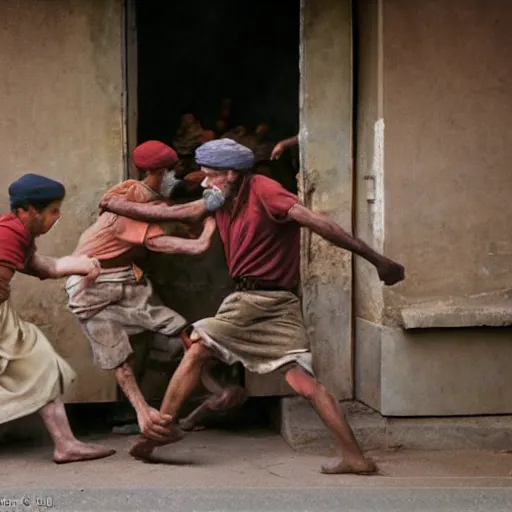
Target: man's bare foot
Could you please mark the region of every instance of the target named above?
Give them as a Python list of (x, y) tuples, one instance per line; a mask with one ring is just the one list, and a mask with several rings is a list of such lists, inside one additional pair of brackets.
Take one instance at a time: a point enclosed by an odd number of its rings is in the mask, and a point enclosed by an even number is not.
[(133, 457), (138, 460), (149, 460), (153, 451), (153, 449), (157, 446), (157, 442), (146, 438), (143, 436), (139, 436), (134, 443), (130, 449), (129, 454)]
[(374, 475), (378, 473), (378, 469), (375, 463), (369, 459), (365, 459), (359, 463), (351, 463), (344, 461), (336, 460), (331, 463), (323, 465), (321, 469), (321, 473), (326, 474), (345, 474), (368, 475)]
[(104, 458), (114, 454), (116, 450), (101, 445), (78, 442), (71, 444), (63, 449), (59, 449), (55, 448), (53, 457), (53, 461), (58, 464), (90, 460), (94, 460)]
[(171, 436), (162, 441), (158, 441), (146, 438), (142, 435), (137, 438), (128, 453), (133, 457), (139, 460), (149, 460), (154, 449), (159, 446), (163, 446), (169, 444), (180, 441), (185, 435), (183, 431), (177, 425), (171, 425)]

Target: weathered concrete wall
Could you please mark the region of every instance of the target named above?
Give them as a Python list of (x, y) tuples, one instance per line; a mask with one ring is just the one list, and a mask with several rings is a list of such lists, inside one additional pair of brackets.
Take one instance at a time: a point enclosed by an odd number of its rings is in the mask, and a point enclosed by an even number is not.
[(387, 416), (453, 416), (499, 414), (511, 414), (512, 402), (509, 391), (512, 383), (509, 367), (512, 350), (510, 340), (512, 328), (466, 328), (455, 331), (446, 329), (431, 329), (421, 330), (413, 334), (396, 328), (385, 327), (357, 318), (356, 328), (359, 335), (357, 356), (356, 395), (358, 399)]
[[(505, 316), (511, 309), (510, 293), (512, 278), (509, 269), (512, 240), (507, 218), (512, 214), (508, 193), (512, 185), (509, 163), (512, 156), (508, 126), (512, 104), (512, 65), (508, 56), (512, 43), (512, 6), (500, 1), (428, 0), (421, 2), (369, 0), (359, 3), (359, 49), (358, 174), (357, 227), (360, 235), (406, 266), (406, 281), (398, 286), (382, 289), (383, 300), (379, 305), (379, 286), (366, 274), (364, 265), (357, 262), (358, 299), (356, 329), (356, 397), (387, 415), (447, 415), (511, 413), (512, 399), (503, 391), (512, 387), (512, 378), (502, 364), (508, 357), (509, 329), (449, 329), (405, 332), (394, 328), (403, 325), (401, 310), (407, 307), (410, 327), (470, 326), (471, 317), (476, 325), (506, 325), (495, 316), (498, 309)], [(374, 219), (366, 208), (361, 174), (369, 171), (376, 176)], [(382, 117), (384, 123), (372, 133), (372, 125)], [(375, 158), (375, 147), (383, 151), (383, 161)]]
[[(72, 252), (80, 233), (95, 219), (99, 199), (103, 191), (123, 178), (121, 27), (121, 0), (97, 0), (93, 2), (78, 0), (9, 0), (1, 3), (0, 59), (2, 63), (0, 90), (2, 113), (0, 117), (0, 149), (2, 161), (0, 208), (8, 212), (7, 185), (25, 172), (35, 172), (61, 180), (67, 188), (68, 197), (64, 204), (62, 221), (37, 244), (41, 253), (59, 256)], [(59, 353), (66, 358), (78, 373), (78, 383), (68, 397), (67, 401), (99, 401), (115, 399), (115, 387), (111, 375), (94, 369), (89, 345), (65, 306), (64, 281), (42, 283), (26, 276), (16, 276), (13, 285), (13, 299), (16, 307), (23, 317), (43, 328)]]
[[(347, 0), (302, 0), (301, 84), (301, 176), (305, 203), (314, 210), (327, 214), (347, 229), (351, 231), (352, 221), (352, 39), (351, 2)], [(303, 240), (302, 265), (303, 303), (306, 323), (311, 337), (315, 369), (322, 381), (340, 398), (351, 398), (353, 391), (352, 364), (352, 285), (351, 254), (339, 250), (318, 237), (306, 235)]]
[(510, 131), (509, 127), (512, 110), (512, 65), (510, 61), (512, 5), (498, 0), (482, 3), (475, 0), (427, 0), (420, 2), (395, 0), (383, 2), (384, 108), (386, 124), (385, 147), (385, 192), (386, 196), (385, 249), (408, 266), (407, 280), (398, 291), (387, 295), (389, 306), (422, 301), (428, 298), (442, 298), (491, 293), (512, 287), (510, 260), (512, 253), (512, 233), (509, 220), (512, 216), (512, 203), (508, 195), (512, 187)]

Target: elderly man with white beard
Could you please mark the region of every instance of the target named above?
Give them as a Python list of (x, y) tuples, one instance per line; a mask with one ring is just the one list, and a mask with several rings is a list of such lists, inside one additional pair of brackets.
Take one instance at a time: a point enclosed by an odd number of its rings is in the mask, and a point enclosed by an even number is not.
[[(160, 411), (176, 421), (181, 407), (199, 382), (204, 365), (214, 357), (230, 364), (241, 362), (248, 371), (264, 374), (280, 370), (291, 388), (307, 399), (332, 433), (339, 446), (340, 458), (322, 467), (322, 472), (328, 474), (373, 474), (378, 470), (373, 461), (365, 458), (337, 401), (313, 374), (310, 344), (303, 321), (299, 299), (295, 293), (299, 278), (300, 228), (309, 229), (336, 246), (359, 255), (374, 265), (381, 280), (388, 286), (404, 280), (403, 266), (378, 253), (361, 240), (350, 235), (328, 217), (311, 211), (299, 203), (296, 197), (270, 178), (250, 174), (254, 158), (251, 150), (229, 139), (207, 142), (196, 150), (196, 160), (207, 177), (203, 185), (209, 189), (222, 192), (224, 198), (222, 206), (214, 213), (223, 244), (228, 267), (237, 289), (224, 300), (215, 316), (194, 322), (191, 333), (184, 334), (188, 348), (167, 389)], [(142, 435), (135, 443), (130, 453), (138, 459), (150, 459), (153, 449), (160, 444)], [(146, 209), (144, 213), (150, 219), (151, 213)]]

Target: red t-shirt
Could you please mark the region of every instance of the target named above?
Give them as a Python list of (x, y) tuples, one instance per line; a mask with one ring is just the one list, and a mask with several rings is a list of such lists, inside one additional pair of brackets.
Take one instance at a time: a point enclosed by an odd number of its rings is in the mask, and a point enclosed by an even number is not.
[(21, 221), (13, 213), (0, 216), (0, 264), (17, 271), (23, 270), (28, 259), (31, 258), (35, 251), (35, 247), (34, 240)]
[(242, 206), (235, 204), (232, 215), (226, 208), (216, 212), (216, 218), (220, 235), (223, 242), (227, 263), (231, 277), (253, 277), (273, 282), (285, 288), (291, 289), (298, 284), (300, 267), (300, 227), (298, 223), (286, 218), (291, 207), (297, 203), (297, 197), (283, 188), (278, 182), (261, 175), (253, 175), (250, 180), (247, 200)]

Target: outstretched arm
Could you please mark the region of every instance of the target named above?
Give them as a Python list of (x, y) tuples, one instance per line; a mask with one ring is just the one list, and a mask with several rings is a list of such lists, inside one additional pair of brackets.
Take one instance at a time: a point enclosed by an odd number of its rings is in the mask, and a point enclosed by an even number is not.
[(294, 220), (302, 226), (308, 228), (326, 240), (339, 247), (350, 251), (364, 258), (375, 266), (381, 279), (388, 285), (392, 285), (404, 279), (404, 267), (401, 265), (387, 258), (374, 250), (363, 241), (350, 235), (337, 224), (327, 216), (316, 213), (297, 203), (289, 210), (288, 215), (290, 219)]
[(36, 252), (32, 257), (22, 272), (43, 279), (56, 279), (73, 275), (82, 275), (94, 281), (99, 273), (100, 265), (97, 260), (86, 256), (66, 256), (61, 258), (57, 258), (41, 255)]
[(290, 148), (299, 144), (299, 139), (298, 135), (281, 141), (273, 148), (271, 155), (271, 160), (277, 160), (285, 150)]
[(213, 234), (216, 228), (216, 223), (214, 217), (209, 217), (205, 220), (203, 232), (198, 239), (189, 239), (164, 235), (151, 238), (145, 241), (145, 246), (151, 251), (169, 254), (184, 254), (195, 255), (203, 253), (210, 247)]
[(151, 222), (160, 222), (172, 220), (197, 220), (207, 213), (205, 200), (197, 200), (189, 203), (171, 206), (163, 203), (158, 204), (150, 203), (138, 203), (130, 201), (117, 197), (112, 197), (103, 200), (100, 204), (100, 209), (140, 221)]
[(137, 220), (155, 223), (173, 220), (185, 220), (194, 221), (199, 220), (209, 213), (216, 211), (223, 206), (225, 198), (220, 190), (212, 189), (207, 189), (203, 195), (203, 199), (179, 205), (170, 205), (163, 203), (137, 203), (129, 201), (119, 197), (107, 197), (102, 200), (99, 207), (104, 210)]

